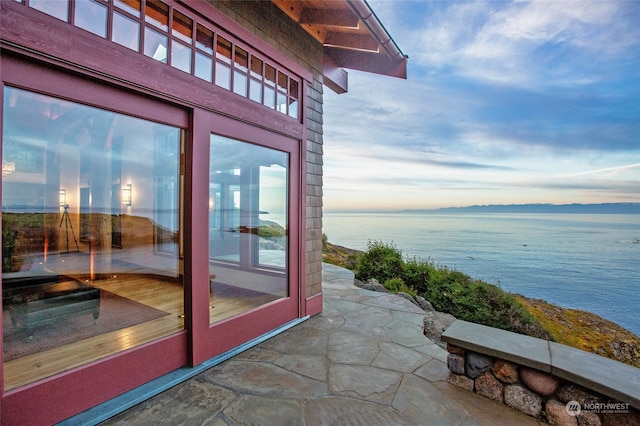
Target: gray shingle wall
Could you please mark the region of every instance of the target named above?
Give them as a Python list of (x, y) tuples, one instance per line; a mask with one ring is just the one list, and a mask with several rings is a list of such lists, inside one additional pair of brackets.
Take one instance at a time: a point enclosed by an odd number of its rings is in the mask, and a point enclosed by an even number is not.
[(307, 297), (320, 293), (322, 289), (322, 198), (323, 106), (322, 46), (295, 23), (270, 1), (207, 0), (216, 8), (271, 45), (300, 65), (313, 73), (313, 82), (307, 85), (306, 112), (307, 133), (306, 150), (306, 263), (305, 268)]

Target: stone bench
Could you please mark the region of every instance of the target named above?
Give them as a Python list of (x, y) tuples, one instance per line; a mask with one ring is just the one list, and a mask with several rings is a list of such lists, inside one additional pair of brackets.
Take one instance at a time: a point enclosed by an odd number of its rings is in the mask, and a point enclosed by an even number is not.
[(84, 315), (92, 315), (95, 324), (98, 320), (100, 309), (100, 290), (76, 280), (67, 277), (55, 275), (36, 276), (15, 278), (3, 278), (3, 288), (2, 292), (3, 308), (8, 311), (14, 327), (22, 326), (27, 331), (29, 342), (33, 337), (34, 329), (40, 326), (54, 323), (67, 318)]
[(560, 410), (575, 419), (576, 413), (570, 413), (566, 405), (575, 400), (580, 404), (584, 415), (597, 413), (600, 420), (611, 417), (602, 414), (616, 414), (640, 423), (640, 369), (623, 363), (560, 344), (460, 320), (456, 320), (442, 335), (442, 341), (447, 343), (450, 382), (512, 406), (513, 392), (520, 392), (515, 399), (529, 399), (541, 409), (534, 409), (515, 407), (535, 417), (546, 416), (550, 424), (564, 424), (548, 417)]

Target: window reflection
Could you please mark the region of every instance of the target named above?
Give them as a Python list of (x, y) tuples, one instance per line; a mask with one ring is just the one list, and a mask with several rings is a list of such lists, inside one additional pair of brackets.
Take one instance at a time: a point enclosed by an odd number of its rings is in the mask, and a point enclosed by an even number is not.
[(199, 24), (197, 25), (196, 42), (196, 46), (200, 49), (206, 52), (206, 53), (213, 54), (213, 32)]
[(215, 73), (215, 84), (228, 90), (232, 89), (231, 88), (231, 68), (228, 66), (221, 64), (223, 63), (216, 62)]
[(164, 35), (153, 30), (149, 28), (145, 28), (145, 42), (144, 53), (148, 56), (153, 58), (158, 61), (166, 63), (167, 61), (167, 56), (168, 38)]
[(113, 30), (112, 39), (114, 42), (133, 50), (139, 51), (140, 35), (140, 23), (117, 12), (114, 12), (113, 19)]
[[(211, 312), (211, 322), (244, 312), (288, 295), (287, 260), (288, 246), (287, 221), (288, 203), (288, 154), (283, 152), (219, 136), (211, 135), (209, 218), (211, 296), (214, 307)], [(216, 304), (233, 299), (234, 309), (216, 311)]]
[(245, 97), (247, 96), (247, 82), (248, 82), (246, 74), (241, 73), (235, 70), (234, 74), (233, 91), (238, 94)]
[(104, 38), (107, 38), (107, 19), (108, 9), (106, 5), (94, 0), (76, 0), (75, 7), (74, 24), (79, 27)]
[(299, 103), (298, 101), (294, 99), (290, 99), (288, 114), (292, 117), (297, 119), (299, 116)]
[(221, 61), (230, 65), (231, 61), (231, 55), (232, 47), (231, 42), (220, 36), (217, 37), (216, 52), (216, 58)]
[(169, 11), (169, 6), (162, 2), (158, 0), (147, 0), (145, 6), (145, 21), (151, 24), (164, 31), (168, 31)]
[(261, 103), (262, 103), (263, 100), (262, 95), (262, 84), (254, 79), (250, 79), (250, 99), (256, 102)]
[(277, 92), (277, 110), (285, 114), (287, 113), (287, 96), (280, 92)]
[(265, 85), (264, 90), (264, 100), (263, 104), (268, 107), (274, 109), (276, 104), (275, 101), (275, 90)]
[[(183, 290), (179, 259), (180, 226), (179, 215), (179, 163), (182, 133), (180, 129), (15, 88), (4, 87), (2, 159), (14, 164), (13, 171), (2, 178), (2, 296), (3, 310), (10, 318), (4, 321), (3, 339), (4, 362), (21, 363), (47, 350), (51, 359), (65, 359), (63, 353), (72, 344), (86, 363), (122, 350), (114, 336), (126, 328), (129, 347), (182, 330)], [(30, 380), (36, 380), (76, 366), (55, 362), (53, 366), (44, 365)], [(15, 387), (24, 384), (4, 381), (6, 386)]]
[(66, 22), (68, 22), (68, 16), (69, 4), (68, 0), (58, 0), (54, 1), (48, 0), (30, 0), (29, 6), (35, 9)]
[(276, 108), (275, 89), (272, 88), (275, 87), (276, 76), (276, 72), (275, 68), (265, 63), (265, 82), (266, 84), (264, 90), (264, 105), (270, 108)]
[(171, 65), (176, 68), (188, 73), (191, 73), (191, 54), (192, 50), (188, 47), (174, 40), (172, 42)]
[(186, 42), (190, 43), (192, 39), (193, 25), (193, 21), (185, 15), (174, 9), (173, 16), (172, 35)]
[(211, 82), (212, 80), (212, 59), (204, 55), (199, 52), (196, 52), (196, 57), (195, 70), (194, 75), (204, 80)]
[(140, 0), (114, 0), (114, 5), (131, 14), (136, 17), (140, 17), (141, 4)]

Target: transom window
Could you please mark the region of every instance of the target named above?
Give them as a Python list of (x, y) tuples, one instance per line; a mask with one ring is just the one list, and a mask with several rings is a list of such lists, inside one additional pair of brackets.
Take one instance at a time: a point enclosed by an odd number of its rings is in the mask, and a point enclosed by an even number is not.
[(258, 103), (299, 120), (300, 101), (300, 85), (298, 80), (249, 50), (239, 45), (229, 37), (214, 30), (212, 25), (195, 15), (179, 9), (171, 1), (147, 0), (15, 0), (21, 3), (103, 38), (135, 51)]

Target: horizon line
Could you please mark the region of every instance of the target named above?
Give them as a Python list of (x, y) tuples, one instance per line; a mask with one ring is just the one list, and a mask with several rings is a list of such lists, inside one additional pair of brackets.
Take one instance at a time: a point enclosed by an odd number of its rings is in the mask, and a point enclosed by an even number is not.
[(613, 206), (640, 206), (640, 201), (631, 201), (627, 202), (615, 202), (593, 203), (565, 203), (561, 204), (545, 203), (531, 203), (509, 204), (478, 204), (463, 206), (455, 206), (428, 208), (335, 208), (323, 209), (324, 213), (390, 213), (413, 212), (434, 212), (442, 210), (447, 210), (477, 208), (506, 207), (563, 207), (578, 206), (582, 207)]

